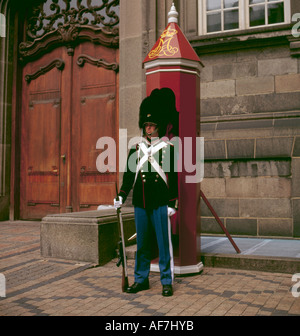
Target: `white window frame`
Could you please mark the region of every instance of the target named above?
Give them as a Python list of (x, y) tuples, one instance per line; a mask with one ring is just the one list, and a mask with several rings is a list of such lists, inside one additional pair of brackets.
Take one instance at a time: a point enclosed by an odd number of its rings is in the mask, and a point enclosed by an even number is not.
[[(283, 0), (284, 4), (284, 22), (271, 24), (268, 24), (257, 26), (250, 27), (250, 21), (249, 6), (251, 6), (249, 0), (239, 0), (239, 28), (230, 30), (226, 30), (211, 32), (207, 32), (207, 17), (206, 4), (206, 0), (198, 0), (198, 15), (199, 21), (198, 23), (199, 35), (207, 35), (219, 33), (228, 33), (241, 30), (249, 29), (253, 29), (261, 27), (266, 27), (277, 26), (291, 23), (291, 11), (290, 0)], [(268, 17), (268, 13), (269, 12), (265, 11), (266, 19), (266, 23)], [(224, 9), (221, 9), (222, 15), (222, 22), (223, 18)], [(267, 6), (267, 0), (265, 0), (265, 6)], [(274, 0), (274, 4), (276, 4), (277, 0)], [(282, 2), (280, 0), (278, 2)]]

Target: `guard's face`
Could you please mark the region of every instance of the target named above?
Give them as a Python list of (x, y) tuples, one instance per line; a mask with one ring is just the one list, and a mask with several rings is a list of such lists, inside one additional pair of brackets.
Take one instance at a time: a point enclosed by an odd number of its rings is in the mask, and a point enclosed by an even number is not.
[(153, 123), (152, 123), (148, 122), (150, 123), (145, 123), (145, 131), (146, 135), (150, 137), (153, 136), (157, 136), (157, 125)]

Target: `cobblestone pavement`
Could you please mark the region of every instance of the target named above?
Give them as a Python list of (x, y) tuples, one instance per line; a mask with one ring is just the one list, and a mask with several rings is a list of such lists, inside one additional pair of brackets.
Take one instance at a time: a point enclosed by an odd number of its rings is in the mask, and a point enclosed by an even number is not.
[[(101, 267), (93, 267), (93, 265), (59, 260), (44, 260), (40, 254), (40, 239), (39, 222), (17, 222), (9, 223), (3, 221), (0, 225), (0, 271), (6, 278), (6, 297), (0, 297), (0, 316), (157, 316), (275, 316), (300, 315), (300, 297), (293, 297), (291, 290), (292, 286), (297, 286), (297, 282), (292, 281), (292, 274), (286, 274), (248, 271), (218, 268), (205, 268), (201, 274), (175, 278), (173, 297), (162, 297), (159, 273), (150, 273), (150, 289), (136, 294), (121, 293), (121, 269), (116, 267), (116, 259)], [(133, 282), (134, 261), (129, 259), (129, 282)]]

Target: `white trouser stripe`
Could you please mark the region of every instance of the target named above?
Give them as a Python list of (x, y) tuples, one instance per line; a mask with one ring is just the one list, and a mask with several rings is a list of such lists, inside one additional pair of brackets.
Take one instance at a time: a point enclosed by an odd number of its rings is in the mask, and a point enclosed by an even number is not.
[(168, 217), (168, 229), (169, 241), (169, 245), (170, 261), (170, 266), (172, 278), (172, 284), (174, 281), (174, 264), (173, 249), (171, 235), (171, 221), (169, 215)]

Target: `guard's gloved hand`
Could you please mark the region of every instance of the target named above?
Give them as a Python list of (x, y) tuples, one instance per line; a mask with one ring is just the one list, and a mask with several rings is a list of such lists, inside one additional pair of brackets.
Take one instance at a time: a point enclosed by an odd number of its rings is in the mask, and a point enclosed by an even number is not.
[(114, 205), (115, 209), (117, 209), (121, 207), (123, 203), (123, 199), (120, 195), (118, 198), (119, 200), (117, 201), (115, 197), (114, 201)]
[(169, 217), (173, 216), (176, 212), (176, 210), (174, 208), (168, 207), (168, 215)]

